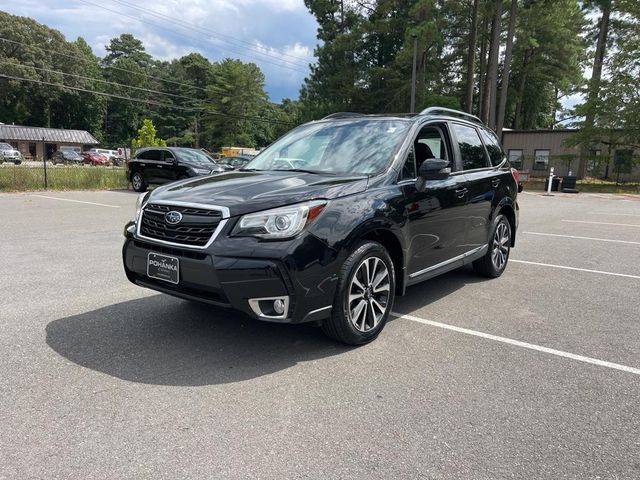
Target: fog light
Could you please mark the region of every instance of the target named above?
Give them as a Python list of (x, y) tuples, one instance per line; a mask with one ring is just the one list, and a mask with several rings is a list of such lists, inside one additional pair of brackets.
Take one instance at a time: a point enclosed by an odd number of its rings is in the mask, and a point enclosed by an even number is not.
[(279, 315), (283, 314), (285, 310), (285, 304), (283, 300), (279, 299), (278, 299), (274, 301), (273, 306), (274, 311)]

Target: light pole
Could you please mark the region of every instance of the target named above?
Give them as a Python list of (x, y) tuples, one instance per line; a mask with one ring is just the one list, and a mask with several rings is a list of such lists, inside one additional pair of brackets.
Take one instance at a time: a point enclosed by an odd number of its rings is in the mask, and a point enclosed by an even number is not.
[(412, 75), (411, 90), (411, 94), (410, 113), (415, 113), (415, 105), (416, 83), (416, 75), (417, 53), (417, 35), (412, 33), (413, 43), (413, 56)]

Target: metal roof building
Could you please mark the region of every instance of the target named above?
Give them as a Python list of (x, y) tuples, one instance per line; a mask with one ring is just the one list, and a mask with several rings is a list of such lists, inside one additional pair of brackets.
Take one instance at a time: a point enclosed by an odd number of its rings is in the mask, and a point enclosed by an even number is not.
[(53, 143), (63, 143), (89, 145), (96, 145), (100, 142), (88, 132), (83, 130), (73, 130), (23, 126), (15, 125), (4, 125), (0, 124), (0, 138), (4, 141), (43, 141)]
[(64, 149), (72, 149), (80, 152), (91, 147), (99, 144), (98, 140), (88, 132), (83, 130), (58, 129), (52, 128), (0, 124), (0, 142), (6, 142), (11, 144), (16, 148), (21, 151), (23, 155), (41, 159), (44, 152), (48, 159), (54, 151)]

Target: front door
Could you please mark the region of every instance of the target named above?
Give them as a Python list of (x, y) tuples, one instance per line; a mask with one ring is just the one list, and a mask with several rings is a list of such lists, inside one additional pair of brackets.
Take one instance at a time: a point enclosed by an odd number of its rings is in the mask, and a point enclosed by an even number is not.
[[(429, 124), (421, 129), (406, 160), (400, 181), (400, 185), (404, 195), (405, 207), (409, 222), (408, 267), (408, 275), (417, 277), (438, 265), (448, 261), (462, 253), (465, 240), (465, 219), (464, 210), (467, 199), (464, 175), (456, 170), (455, 164), (446, 124)], [(428, 180), (423, 191), (419, 191), (416, 187), (417, 171), (422, 162), (429, 158), (439, 158), (450, 161), (452, 173), (446, 180)]]

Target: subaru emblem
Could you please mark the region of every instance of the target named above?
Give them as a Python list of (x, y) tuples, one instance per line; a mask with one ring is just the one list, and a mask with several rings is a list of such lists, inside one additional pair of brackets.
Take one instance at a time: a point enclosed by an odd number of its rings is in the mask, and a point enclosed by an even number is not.
[(176, 211), (170, 211), (165, 214), (165, 222), (170, 225), (176, 225), (182, 221), (182, 215), (180, 212)]

